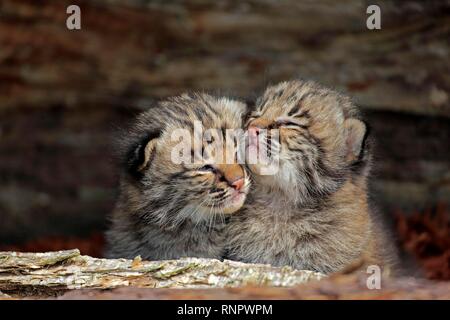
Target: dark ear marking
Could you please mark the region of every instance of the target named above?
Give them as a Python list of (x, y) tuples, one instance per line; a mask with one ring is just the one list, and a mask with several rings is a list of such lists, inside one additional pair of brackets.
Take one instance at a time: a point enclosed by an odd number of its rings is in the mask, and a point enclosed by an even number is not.
[(365, 156), (367, 153), (367, 142), (370, 130), (370, 129), (367, 123), (360, 120), (351, 118), (346, 120), (344, 124), (346, 128), (346, 144), (347, 150), (346, 155), (346, 159), (348, 163), (354, 166), (359, 164), (364, 161)]
[(365, 121), (361, 121), (365, 124), (366, 130), (364, 137), (363, 137), (361, 153), (360, 154), (360, 159), (358, 160), (362, 160), (367, 150), (368, 152), (368, 138), (370, 134), (372, 129), (369, 124)]
[(346, 149), (346, 158), (347, 162), (352, 163), (358, 160), (362, 152), (363, 143), (366, 132), (366, 125), (361, 121), (355, 118), (350, 118), (345, 120), (344, 125), (345, 129)]
[(161, 133), (159, 130), (154, 132), (150, 132), (139, 141), (131, 146), (128, 151), (126, 155), (126, 164), (127, 170), (129, 174), (136, 178), (141, 178), (143, 174), (143, 170), (150, 164), (153, 158), (154, 154), (154, 147), (156, 139), (160, 137)]
[(363, 140), (362, 144), (362, 148), (359, 156), (357, 160), (354, 162), (350, 164), (350, 169), (354, 174), (359, 175), (366, 166), (368, 162), (369, 160), (370, 162), (370, 144), (371, 146), (370, 139), (370, 133), (371, 129), (365, 121), (366, 127), (366, 133)]

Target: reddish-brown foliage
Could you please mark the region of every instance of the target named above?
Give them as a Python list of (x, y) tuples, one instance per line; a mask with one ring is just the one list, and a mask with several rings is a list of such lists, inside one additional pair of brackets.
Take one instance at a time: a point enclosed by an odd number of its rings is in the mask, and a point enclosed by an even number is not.
[(89, 255), (95, 257), (101, 257), (104, 245), (104, 238), (102, 233), (95, 233), (90, 236), (85, 238), (57, 236), (40, 238), (18, 245), (0, 246), (0, 250), (30, 252), (37, 252), (54, 251), (78, 248), (83, 255)]
[(397, 226), (397, 230), (403, 246), (406, 251), (412, 254), (423, 268), (427, 278), (441, 280), (450, 280), (450, 214), (447, 207), (441, 204), (434, 209), (429, 209), (424, 212), (416, 212), (411, 215), (406, 215), (399, 212), (396, 214)]
[[(443, 280), (450, 280), (450, 213), (445, 205), (438, 205), (436, 208), (427, 210), (424, 212), (415, 212), (412, 214), (396, 213), (396, 225), (398, 234), (402, 245), (404, 249), (415, 257), (424, 270), (426, 277), (430, 279)], [(0, 250), (9, 250), (33, 252), (39, 252), (79, 248), (82, 254), (89, 255), (95, 257), (102, 257), (102, 253), (104, 245), (104, 238), (102, 233), (95, 233), (88, 237), (84, 238), (57, 236), (59, 237), (45, 237), (36, 239), (20, 245), (0, 246)]]

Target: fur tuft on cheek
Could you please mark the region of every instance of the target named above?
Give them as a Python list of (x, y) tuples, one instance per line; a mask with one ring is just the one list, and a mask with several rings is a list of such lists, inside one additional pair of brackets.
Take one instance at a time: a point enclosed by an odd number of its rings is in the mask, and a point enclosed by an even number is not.
[(284, 161), (284, 162), (280, 164), (280, 169), (275, 177), (279, 184), (282, 189), (287, 190), (291, 189), (296, 189), (298, 181), (298, 175), (297, 170), (294, 164), (290, 162)]
[(280, 161), (279, 166), (275, 173), (272, 175), (255, 175), (255, 180), (260, 181), (264, 185), (270, 188), (275, 189), (281, 190), (285, 193), (294, 195), (298, 191), (299, 183), (298, 185), (299, 180), (298, 171), (295, 166), (295, 164), (290, 161)]

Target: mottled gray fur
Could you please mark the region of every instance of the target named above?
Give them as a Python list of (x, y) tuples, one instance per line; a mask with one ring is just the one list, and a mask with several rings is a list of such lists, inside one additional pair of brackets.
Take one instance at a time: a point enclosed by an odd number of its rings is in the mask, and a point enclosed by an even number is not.
[(276, 128), (280, 129), (280, 145), (272, 144), (272, 149), (280, 150), (280, 168), (275, 175), (260, 175), (258, 165), (249, 165), (252, 172), (252, 189), (243, 210), (231, 217), (228, 235), (228, 258), (253, 263), (266, 263), (278, 266), (288, 265), (300, 269), (307, 269), (327, 273), (339, 271), (354, 265), (376, 264), (390, 266), (390, 244), (385, 241), (385, 233), (368, 206), (367, 182), (370, 166), (370, 150), (367, 138), (367, 127), (361, 120), (357, 109), (348, 98), (312, 82), (290, 81), (269, 87), (257, 102), (255, 110), (247, 122), (247, 127)]
[[(224, 251), (224, 243), (225, 210), (234, 211), (238, 208), (229, 209), (229, 187), (207, 168), (203, 169), (201, 164), (176, 164), (171, 161), (171, 151), (176, 142), (172, 142), (171, 135), (174, 129), (185, 128), (192, 132), (194, 120), (201, 121), (204, 128), (241, 128), (245, 104), (224, 98), (218, 98), (205, 94), (185, 94), (162, 102), (140, 115), (127, 132), (124, 132), (120, 143), (123, 172), (121, 177), (119, 198), (111, 218), (111, 226), (107, 234), (107, 247), (106, 256), (116, 258), (133, 258), (139, 255), (143, 258), (152, 260), (171, 259), (182, 257), (197, 257), (222, 258)], [(225, 166), (223, 170), (242, 170), (240, 165)], [(247, 193), (249, 181), (246, 177), (243, 192)]]

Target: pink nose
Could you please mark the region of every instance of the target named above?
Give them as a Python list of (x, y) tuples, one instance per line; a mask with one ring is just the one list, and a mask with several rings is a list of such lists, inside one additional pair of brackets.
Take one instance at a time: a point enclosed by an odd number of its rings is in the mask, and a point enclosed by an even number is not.
[(248, 128), (249, 135), (252, 136), (258, 136), (261, 130), (262, 129), (256, 126), (252, 126)]
[(251, 145), (257, 145), (258, 143), (258, 137), (261, 131), (261, 128), (254, 126), (252, 126), (248, 128), (248, 131), (249, 141)]
[(232, 185), (234, 189), (239, 190), (241, 190), (244, 185), (244, 178), (239, 178), (241, 179), (238, 179), (231, 183), (231, 185)]

